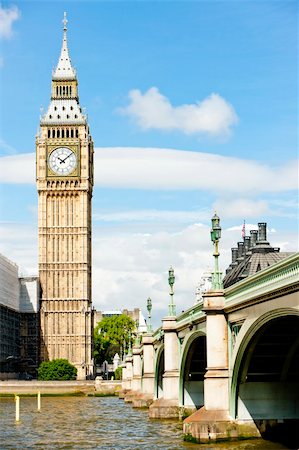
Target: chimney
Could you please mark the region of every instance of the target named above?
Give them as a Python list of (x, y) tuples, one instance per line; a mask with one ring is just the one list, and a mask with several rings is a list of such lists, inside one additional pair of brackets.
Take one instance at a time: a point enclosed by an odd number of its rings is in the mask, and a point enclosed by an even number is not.
[(250, 248), (254, 247), (256, 244), (258, 236), (258, 231), (256, 230), (250, 230)]
[(246, 255), (248, 252), (250, 248), (250, 238), (249, 236), (245, 236), (244, 239), (244, 254)]
[(244, 252), (244, 244), (243, 242), (239, 242), (237, 243), (238, 247), (238, 258), (236, 259), (241, 260), (243, 258)]
[(258, 223), (258, 242), (261, 243), (267, 243), (267, 235), (266, 230), (267, 224), (265, 223)]
[(235, 265), (236, 265), (238, 256), (238, 248), (231, 248), (232, 256), (232, 264)]

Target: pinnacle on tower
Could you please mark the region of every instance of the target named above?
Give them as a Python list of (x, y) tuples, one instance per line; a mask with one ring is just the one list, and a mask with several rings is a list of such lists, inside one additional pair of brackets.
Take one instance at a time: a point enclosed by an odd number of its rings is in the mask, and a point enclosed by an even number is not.
[(58, 63), (56, 68), (53, 72), (52, 80), (72, 80), (76, 79), (76, 72), (71, 63), (71, 60), (69, 54), (67, 43), (67, 23), (66, 12), (64, 12), (63, 27), (63, 39), (61, 51)]

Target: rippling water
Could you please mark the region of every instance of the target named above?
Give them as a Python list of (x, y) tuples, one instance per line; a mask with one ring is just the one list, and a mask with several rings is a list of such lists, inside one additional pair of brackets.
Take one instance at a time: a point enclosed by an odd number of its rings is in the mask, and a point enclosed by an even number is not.
[(124, 449), (137, 450), (141, 449), (152, 450), (158, 449), (169, 450), (183, 449), (212, 450), (270, 450), (287, 448), (280, 445), (260, 440), (249, 441), (237, 443), (210, 445), (200, 445), (182, 442), (182, 423), (177, 421), (170, 421), (150, 420), (146, 411), (134, 409), (123, 401), (113, 397), (108, 398), (92, 397), (43, 397), (41, 412), (37, 412), (37, 398), (26, 398), (20, 397), (20, 423), (15, 423), (15, 404), (13, 398), (0, 398), (0, 450), (17, 449), (60, 449), (99, 449), (103, 450)]

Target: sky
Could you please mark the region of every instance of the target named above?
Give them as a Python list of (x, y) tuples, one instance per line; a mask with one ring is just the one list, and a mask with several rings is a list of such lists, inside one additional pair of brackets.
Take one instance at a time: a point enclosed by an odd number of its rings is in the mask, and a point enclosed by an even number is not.
[(169, 300), (168, 269), (173, 266), (176, 278), (174, 299), (179, 312), (192, 306), (195, 300), (195, 291), (203, 273), (213, 267), (213, 249), (210, 240), (211, 218), (216, 210), (221, 219), (220, 266), (224, 272), (231, 260), (231, 250), (241, 238), (242, 223), (246, 220), (246, 234), (260, 222), (268, 223), (268, 240), (283, 251), (298, 251), (298, 137), (297, 133), (298, 115), (297, 1), (87, 1), (35, 1), (1, 2), (0, 7), (0, 80), (1, 109), (0, 128), (0, 252), (19, 265), (22, 274), (38, 274), (37, 195), (35, 181), (35, 137), (38, 131), (40, 115), (47, 110), (50, 100), (51, 74), (57, 64), (62, 42), (62, 13), (67, 12), (69, 53), (78, 75), (80, 103), (86, 110), (95, 147), (95, 183), (93, 197), (93, 306), (102, 310), (140, 307), (146, 316), (146, 299), (152, 298), (154, 324), (167, 314)]

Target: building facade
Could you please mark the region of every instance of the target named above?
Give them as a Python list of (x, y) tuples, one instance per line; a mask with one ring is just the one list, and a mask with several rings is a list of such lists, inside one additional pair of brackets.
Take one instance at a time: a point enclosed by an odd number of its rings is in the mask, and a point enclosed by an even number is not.
[(37, 277), (20, 277), (18, 266), (4, 256), (0, 254), (0, 372), (3, 377), (15, 377), (21, 374), (28, 373), (35, 377), (38, 365), (39, 353), (39, 317), (38, 313), (39, 303), (39, 281)]
[(64, 16), (63, 37), (61, 52), (57, 66), (52, 75), (51, 101), (47, 111), (40, 121), (40, 130), (36, 140), (36, 154), (38, 206), (39, 258), (39, 273), (41, 288), (40, 322), (41, 326), (40, 359), (44, 361), (59, 358), (66, 358), (78, 369), (78, 379), (84, 379), (93, 376), (92, 343), (91, 268), (91, 205), (93, 185), (93, 143), (86, 117), (82, 112), (79, 101), (77, 75), (70, 59), (67, 42), (67, 20)]

